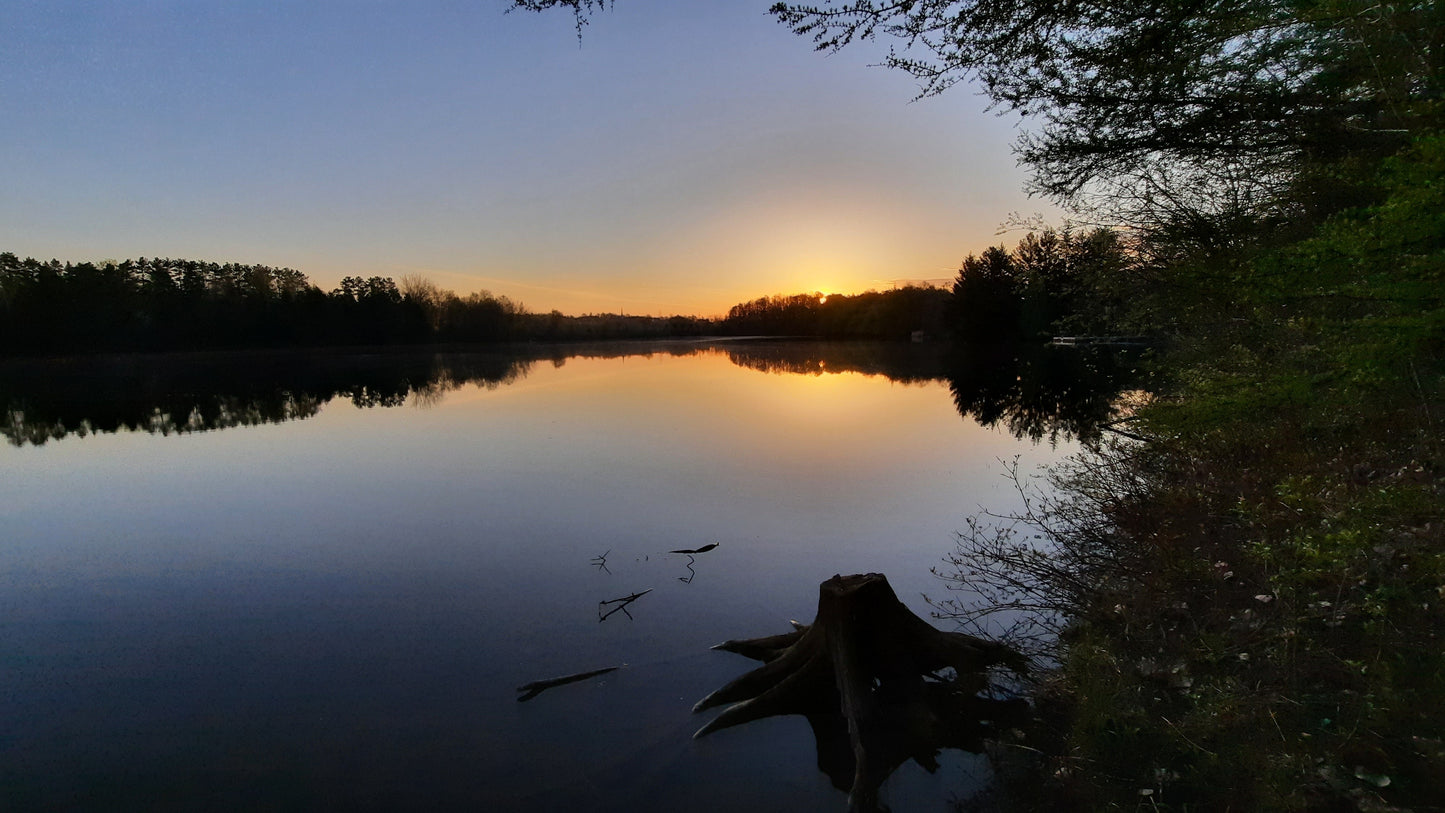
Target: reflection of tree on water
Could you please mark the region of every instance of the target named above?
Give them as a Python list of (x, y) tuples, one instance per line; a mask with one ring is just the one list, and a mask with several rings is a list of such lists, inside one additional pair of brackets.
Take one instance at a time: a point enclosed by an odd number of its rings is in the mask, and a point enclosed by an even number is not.
[(38, 444), (72, 435), (137, 431), (166, 435), (291, 421), (312, 417), (329, 401), (343, 397), (358, 407), (390, 407), (412, 402), (428, 406), (445, 393), (468, 384), (494, 388), (522, 379), (530, 369), (531, 359), (495, 354), (407, 354), (357, 355), (314, 353), (249, 353), (153, 357), (128, 356), (9, 364), (0, 369), (0, 430), (12, 445)]
[(884, 376), (898, 383), (913, 383), (937, 380), (944, 377), (945, 345), (921, 345), (899, 342), (824, 342), (767, 340), (724, 344), (721, 349), (734, 364), (766, 373), (812, 375), (847, 372)]
[(959, 413), (986, 427), (1003, 426), (1017, 437), (1033, 440), (1094, 437), (1112, 416), (1120, 393), (1138, 377), (1134, 369), (1134, 354), (1117, 350), (1029, 345), (980, 346), (962, 345), (919, 346), (900, 343), (853, 342), (849, 343), (758, 342), (725, 346), (725, 353), (738, 365), (768, 373), (816, 375), (846, 372), (885, 376), (900, 383), (939, 381), (948, 383)]
[(1134, 356), (1113, 350), (1045, 346), (980, 348), (954, 354), (949, 363), (948, 382), (958, 411), (985, 426), (1003, 425), (1016, 437), (1056, 442), (1061, 438), (1095, 438), (1114, 413), (1120, 394), (1139, 377), (1134, 368)]
[(131, 431), (168, 435), (306, 419), (335, 398), (345, 398), (358, 407), (431, 406), (462, 386), (501, 387), (525, 378), (537, 361), (561, 367), (571, 358), (611, 358), (627, 356), (722, 354), (739, 366), (774, 374), (822, 375), (848, 372), (882, 376), (899, 383), (947, 382), (960, 412), (986, 426), (1003, 425), (1017, 436), (1036, 440), (1095, 435), (1132, 371), (1115, 351), (1081, 348), (1021, 347), (1004, 350), (886, 342), (765, 341), (633, 342), (515, 347), (478, 353), (395, 351), (381, 353), (289, 352), (98, 357), (66, 360), (31, 360), (0, 363), (0, 431), (12, 445), (38, 444), (68, 436)]
[(695, 341), (663, 342), (629, 341), (558, 345), (525, 345), (474, 352), (442, 352), (400, 349), (364, 353), (352, 351), (292, 351), (108, 356), (0, 361), (0, 431), (12, 445), (37, 444), (72, 436), (135, 430), (164, 435), (305, 419), (335, 398), (346, 398), (359, 408), (392, 407), (410, 403), (425, 407), (438, 403), (448, 392), (470, 385), (492, 389), (522, 380), (539, 360), (561, 368), (569, 358), (607, 358), (661, 354), (679, 356), (703, 353), (705, 346)]

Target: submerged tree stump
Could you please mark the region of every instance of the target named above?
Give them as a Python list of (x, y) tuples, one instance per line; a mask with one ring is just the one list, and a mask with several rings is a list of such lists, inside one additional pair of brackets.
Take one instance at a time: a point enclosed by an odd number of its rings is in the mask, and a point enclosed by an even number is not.
[(695, 734), (695, 739), (728, 727), (775, 715), (801, 714), (807, 717), (817, 741), (819, 766), (837, 787), (849, 793), (849, 810), (876, 810), (879, 785), (909, 757), (932, 773), (940, 748), (958, 748), (977, 753), (994, 729), (1020, 717), (1028, 709), (1023, 700), (998, 701), (977, 696), (988, 684), (985, 671), (998, 663), (1022, 673), (1027, 659), (1006, 645), (973, 636), (938, 630), (906, 609), (882, 574), (845, 575), (837, 575), (821, 584), (815, 623), (782, 635), (725, 642), (714, 647), (765, 662), (697, 702), (694, 713), (725, 704), (732, 704)]

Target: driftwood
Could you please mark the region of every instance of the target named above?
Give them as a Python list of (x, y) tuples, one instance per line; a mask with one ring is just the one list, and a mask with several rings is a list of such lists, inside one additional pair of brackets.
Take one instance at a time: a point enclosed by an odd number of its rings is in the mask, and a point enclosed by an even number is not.
[(729, 641), (713, 647), (765, 662), (697, 702), (694, 712), (732, 704), (694, 735), (699, 738), (724, 728), (775, 715), (801, 714), (807, 717), (817, 741), (819, 766), (839, 788), (849, 793), (849, 810), (878, 810), (878, 788), (909, 757), (931, 772), (936, 769), (940, 748), (958, 748), (977, 753), (995, 729), (1021, 717), (1028, 705), (1020, 699), (1001, 701), (978, 696), (988, 685), (985, 670), (1000, 663), (1020, 672), (1026, 670), (1027, 660), (1009, 646), (977, 637), (938, 630), (905, 608), (881, 573), (833, 577), (821, 585), (816, 619), (812, 625), (796, 625), (794, 632), (762, 638)]
[(622, 667), (615, 666), (531, 682), (516, 688), (520, 694), (517, 698), (517, 702), (525, 702), (535, 697), (543, 691), (559, 686), (581, 681), (615, 671)]
[(699, 554), (708, 552), (718, 547), (719, 543), (710, 543), (695, 549), (681, 549), (668, 551), (669, 553), (678, 554)]
[[(610, 616), (621, 610), (631, 621), (632, 617), (627, 609), (629, 605), (641, 597), (653, 591), (651, 587), (649, 589), (633, 593), (627, 596), (609, 600), (599, 601), (598, 611), (599, 615), (599, 622), (605, 621)], [(605, 607), (612, 607), (604, 612)]]

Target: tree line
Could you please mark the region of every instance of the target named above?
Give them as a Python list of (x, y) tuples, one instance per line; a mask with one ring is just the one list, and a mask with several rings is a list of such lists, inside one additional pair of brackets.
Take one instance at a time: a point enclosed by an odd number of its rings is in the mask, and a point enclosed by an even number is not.
[(339, 343), (370, 344), (413, 340), (425, 334), (424, 313), (405, 299), (391, 279), (347, 277), (335, 291), (324, 293), (297, 270), (259, 265), (150, 258), (117, 262), (44, 262), (0, 252), (0, 344), (9, 354), (26, 354), (317, 345)]
[(1119, 237), (1106, 230), (1078, 233), (1047, 230), (1026, 236), (1012, 251), (999, 246), (965, 260), (952, 289), (918, 286), (851, 294), (808, 293), (762, 297), (733, 306), (724, 318), (529, 312), (521, 303), (483, 291), (460, 296), (420, 277), (345, 276), (337, 288), (325, 293), (298, 270), (260, 265), (152, 258), (111, 262), (45, 262), (0, 252), (0, 352), (8, 355), (315, 346), (493, 343), (522, 340), (567, 341), (729, 335), (905, 340), (920, 334), (933, 339), (957, 337), (980, 343), (1006, 344), (1045, 338), (1061, 330), (1118, 332), (1126, 325), (1123, 276), (1132, 262)]
[(712, 321), (687, 317), (662, 318), (606, 314), (569, 317), (555, 311), (536, 315), (509, 298), (482, 291), (462, 296), (418, 277), (344, 277), (336, 288), (326, 293), (298, 270), (263, 265), (155, 258), (101, 262), (41, 261), (0, 252), (0, 355), (28, 355), (104, 352), (442, 343), (484, 343), (523, 339), (578, 340), (696, 335), (709, 331)]
[(919, 334), (932, 339), (949, 338), (975, 345), (1013, 345), (1039, 342), (1064, 333), (1090, 335), (1149, 332), (1152, 327), (1140, 306), (1154, 292), (1157, 279), (1150, 275), (1131, 246), (1116, 231), (1100, 228), (1082, 230), (1044, 228), (1029, 233), (1011, 249), (1001, 245), (965, 258), (951, 288), (916, 286), (851, 295), (798, 294), (763, 297), (733, 306), (721, 326), (724, 332), (736, 335), (779, 335), (836, 338), (904, 339)]

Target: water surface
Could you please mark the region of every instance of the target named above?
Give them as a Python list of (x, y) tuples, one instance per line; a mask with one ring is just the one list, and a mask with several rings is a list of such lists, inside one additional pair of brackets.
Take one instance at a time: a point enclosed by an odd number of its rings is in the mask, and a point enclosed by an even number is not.
[[(206, 356), (11, 365), (1, 372), (10, 445), (0, 447), (0, 807), (174, 809), (250, 808), (839, 810), (845, 799), (816, 768), (812, 737), (801, 717), (764, 720), (693, 741), (692, 703), (754, 664), (707, 648), (720, 640), (786, 632), (789, 619), (812, 620), (819, 583), (835, 573), (884, 572), (913, 611), (928, 616), (924, 595), (947, 592), (930, 572), (952, 548), (953, 534), (981, 505), (1006, 511), (1015, 499), (1000, 459), (1039, 465), (1070, 449), (1067, 409), (1095, 412), (1109, 399), (1066, 409), (1023, 394), (1009, 369), (939, 360), (936, 351), (898, 346), (689, 345), (458, 354)], [(895, 809), (942, 809), (987, 777), (979, 758), (955, 752), (934, 776), (907, 765), (884, 788)], [(543, 678), (625, 663), (625, 668), (517, 703), (515, 686)], [(600, 622), (601, 601), (652, 591)], [(717, 545), (693, 557), (667, 551)]]

